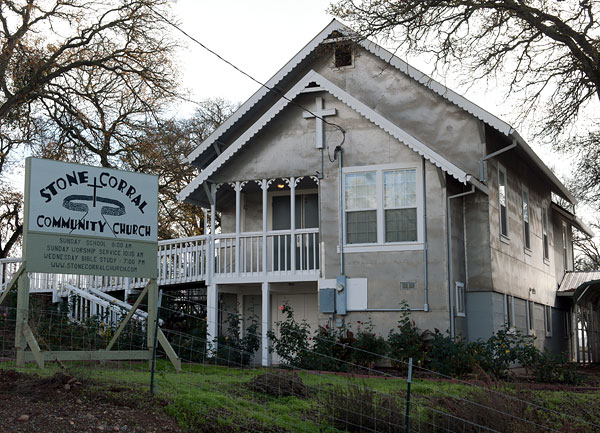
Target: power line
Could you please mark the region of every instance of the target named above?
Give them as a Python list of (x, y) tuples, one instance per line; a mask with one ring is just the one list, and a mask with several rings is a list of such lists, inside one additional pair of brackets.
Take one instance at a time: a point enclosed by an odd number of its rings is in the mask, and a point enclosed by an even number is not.
[(336, 149), (342, 146), (345, 141), (346, 132), (340, 125), (333, 123), (318, 115), (309, 109), (289, 98), (280, 90), (274, 87), (270, 87), (253, 76), (222, 56), (218, 53), (204, 44), (181, 28), (151, 6), (147, 5), (148, 8), (157, 16), (170, 26), (174, 28), (185, 36), (216, 57), (256, 83), (270, 92), (273, 92), (280, 96), (284, 99), (293, 104), (317, 118), (323, 121), (323, 122), (336, 128), (342, 133), (342, 139), (340, 144), (336, 148)]

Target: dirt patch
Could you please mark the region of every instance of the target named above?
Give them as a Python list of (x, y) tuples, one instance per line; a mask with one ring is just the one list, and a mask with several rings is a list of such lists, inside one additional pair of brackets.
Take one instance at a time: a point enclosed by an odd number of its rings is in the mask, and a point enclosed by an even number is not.
[(93, 384), (68, 375), (60, 373), (48, 378), (19, 373), (12, 370), (0, 370), (0, 427), (1, 432), (44, 432), (48, 433), (79, 432), (160, 432), (171, 433), (183, 431), (175, 421), (162, 412), (161, 408), (166, 402), (151, 400), (145, 396), (140, 396), (140, 390), (126, 387), (119, 387), (119, 391), (109, 388), (92, 388)]

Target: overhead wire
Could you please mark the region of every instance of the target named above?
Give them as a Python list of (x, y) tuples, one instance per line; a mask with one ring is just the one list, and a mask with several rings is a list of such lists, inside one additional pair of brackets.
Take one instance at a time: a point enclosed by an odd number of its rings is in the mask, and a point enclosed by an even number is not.
[[(328, 120), (290, 98), (288, 98), (284, 92), (275, 87), (271, 87), (259, 80), (218, 53), (184, 30), (179, 26), (161, 13), (154, 9), (151, 5), (147, 5), (148, 9), (167, 24), (181, 33), (186, 37), (220, 60), (262, 87), (276, 94), (290, 103), (309, 113), (309, 114), (340, 131), (342, 135), (342, 139), (339, 145), (336, 146), (336, 152), (334, 152), (334, 161), (338, 149), (342, 146), (345, 141), (346, 131), (339, 125)], [(328, 156), (329, 154), (329, 146), (328, 148)]]

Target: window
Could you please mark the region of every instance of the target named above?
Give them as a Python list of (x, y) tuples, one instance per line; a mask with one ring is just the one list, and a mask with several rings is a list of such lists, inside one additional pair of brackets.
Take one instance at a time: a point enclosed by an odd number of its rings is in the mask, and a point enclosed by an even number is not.
[(543, 245), (543, 258), (548, 261), (549, 255), (549, 249), (548, 230), (547, 211), (545, 207), (543, 207), (542, 210), (542, 223)]
[(514, 326), (514, 314), (513, 303), (514, 299), (513, 296), (505, 295), (504, 294), (505, 300), (505, 323), (507, 328), (513, 328)]
[(344, 180), (345, 232), (345, 243), (350, 244), (371, 246), (388, 244), (390, 248), (396, 248), (403, 243), (416, 243), (419, 239), (419, 221), (418, 192), (421, 188), (417, 181), (418, 170), (414, 168), (397, 168), (393, 166), (374, 166), (372, 170), (366, 171), (352, 167), (345, 169)]
[(455, 282), (455, 288), (456, 296), (455, 294), (456, 304), (456, 310), (457, 316), (465, 317), (466, 313), (465, 302), (465, 290), (464, 283), (460, 282)]
[(528, 301), (527, 304), (527, 313), (528, 329), (530, 334), (534, 332), (535, 328), (535, 318), (534, 314), (535, 304), (533, 301)]
[(506, 172), (503, 167), (498, 167), (498, 184), (499, 202), (500, 224), (500, 234), (504, 236), (508, 237), (508, 224), (507, 201)]
[(529, 198), (528, 191), (523, 190), (522, 197), (522, 213), (523, 219), (524, 241), (524, 245), (526, 249), (531, 249), (530, 224), (530, 219)]
[(562, 225), (562, 242), (563, 264), (563, 268), (565, 272), (568, 270), (568, 263), (567, 242), (567, 226), (565, 222), (563, 222)]
[(376, 181), (376, 171), (371, 172), (353, 173), (345, 174), (345, 197), (346, 219), (346, 242), (350, 244), (359, 243), (373, 243), (377, 242), (377, 204)]
[(402, 290), (406, 290), (415, 289), (416, 287), (416, 283), (414, 282), (400, 282), (400, 289)]
[(396, 170), (384, 171), (384, 198), (385, 220), (385, 242), (396, 242), (417, 241), (417, 220), (416, 197), (416, 170), (412, 169), (404, 169), (402, 170)]
[(552, 335), (552, 307), (550, 306), (545, 306), (544, 310), (544, 314), (545, 328), (546, 337), (551, 337)]
[(352, 66), (353, 62), (352, 49), (352, 45), (349, 43), (341, 43), (336, 45), (334, 53), (334, 64), (336, 68), (346, 67), (348, 66)]

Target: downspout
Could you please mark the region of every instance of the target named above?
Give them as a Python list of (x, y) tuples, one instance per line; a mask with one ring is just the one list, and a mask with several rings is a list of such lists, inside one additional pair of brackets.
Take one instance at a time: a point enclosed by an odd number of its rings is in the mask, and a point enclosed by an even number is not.
[(447, 248), (448, 285), (450, 330), (451, 339), (455, 339), (455, 329), (454, 306), (452, 290), (453, 276), (452, 260), (451, 241), (451, 229), (450, 206), (450, 200), (454, 199), (475, 193), (475, 187), (473, 184), (470, 191), (465, 192), (449, 196), (446, 199), (446, 214)]
[(425, 174), (426, 167), (425, 158), (422, 158), (422, 165), (423, 205), (423, 231), (424, 233), (423, 238), (424, 242), (423, 247), (424, 269), (424, 305), (423, 309), (426, 313), (429, 311), (428, 280), (428, 253), (427, 230), (427, 222), (426, 179), (426, 172)]
[(340, 275), (343, 276), (344, 274), (344, 247), (343, 243), (344, 239), (344, 222), (343, 186), (343, 160), (343, 150), (340, 145), (336, 149), (338, 156), (338, 173), (339, 195), (339, 215), (338, 215), (340, 227), (339, 228), (339, 239), (340, 261)]

